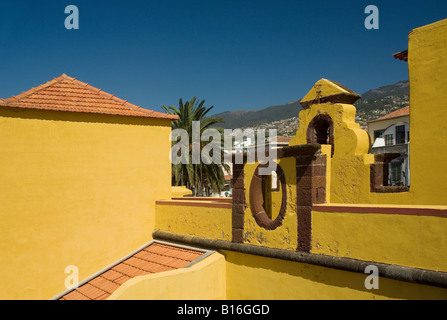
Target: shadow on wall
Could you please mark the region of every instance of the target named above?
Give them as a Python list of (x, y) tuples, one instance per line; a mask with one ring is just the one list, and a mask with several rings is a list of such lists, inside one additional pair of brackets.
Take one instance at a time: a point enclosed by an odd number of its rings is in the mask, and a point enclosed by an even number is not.
[(20, 108), (0, 107), (0, 117), (27, 119), (73, 122), (98, 123), (132, 125), (159, 126), (164, 122), (169, 128), (171, 125), (171, 120), (167, 119), (151, 118), (137, 117), (96, 113), (69, 112), (65, 111), (41, 110)]
[[(365, 281), (369, 275), (328, 268), (303, 263), (288, 261), (228, 251), (223, 251), (227, 264), (227, 299), (282, 299), (286, 300), (315, 299), (352, 299), (356, 300), (367, 299), (410, 299), (415, 300), (426, 299), (430, 300), (437, 299), (447, 299), (445, 289), (394, 280), (382, 277), (378, 278), (379, 289), (366, 289)], [(250, 276), (256, 270), (257, 277)]]

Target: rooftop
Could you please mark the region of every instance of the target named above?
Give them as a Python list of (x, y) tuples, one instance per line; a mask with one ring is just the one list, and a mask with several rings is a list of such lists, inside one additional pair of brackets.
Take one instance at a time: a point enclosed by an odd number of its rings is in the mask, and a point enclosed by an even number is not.
[(408, 106), (402, 108), (383, 116), (371, 121), (369, 121), (369, 123), (394, 118), (400, 117), (407, 116), (410, 114), (410, 107)]
[(178, 118), (177, 116), (153, 111), (139, 107), (103, 91), (90, 85), (63, 74), (59, 77), (39, 86), (7, 99), (0, 99), (0, 106), (20, 108), (48, 110), (75, 112), (93, 113), (128, 116), (170, 119), (174, 120)]
[(393, 56), (395, 59), (399, 59), (399, 60), (407, 62), (408, 60), (408, 50), (406, 50), (393, 54)]
[(172, 245), (166, 243), (152, 242), (146, 247), (134, 254), (117, 263), (103, 272), (89, 280), (83, 283), (77, 288), (63, 294), (58, 300), (105, 300), (125, 282), (135, 277), (144, 275), (183, 268), (205, 254), (205, 252)]

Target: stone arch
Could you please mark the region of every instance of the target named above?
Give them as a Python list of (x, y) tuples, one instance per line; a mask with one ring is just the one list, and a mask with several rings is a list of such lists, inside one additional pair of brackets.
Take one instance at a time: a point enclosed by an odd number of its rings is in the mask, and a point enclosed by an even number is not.
[(313, 118), (310, 122), (307, 129), (306, 139), (308, 144), (315, 144), (315, 143), (323, 145), (324, 144), (329, 144), (332, 146), (331, 155), (332, 157), (334, 154), (334, 123), (331, 117), (327, 114), (319, 114)]
[(287, 195), (285, 175), (279, 164), (276, 165), (276, 170), (270, 169), (276, 172), (278, 184), (280, 184), (282, 199), (281, 206), (277, 216), (273, 221), (268, 215), (264, 207), (265, 200), (263, 193), (267, 179), (267, 175), (259, 175), (259, 167), (267, 167), (267, 165), (260, 164), (255, 171), (251, 181), (249, 194), (250, 200), (250, 208), (257, 224), (261, 227), (267, 230), (273, 230), (281, 226), (286, 213), (287, 203)]

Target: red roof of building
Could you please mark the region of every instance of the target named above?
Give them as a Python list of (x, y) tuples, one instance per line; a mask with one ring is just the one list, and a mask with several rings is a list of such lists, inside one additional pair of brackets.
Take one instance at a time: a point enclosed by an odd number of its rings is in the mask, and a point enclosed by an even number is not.
[(37, 87), (31, 89), (19, 95), (6, 99), (0, 99), (0, 106), (34, 109), (76, 112), (80, 112), (106, 114), (128, 116), (168, 119), (177, 120), (179, 116), (152, 111), (139, 107), (85, 83), (63, 74), (63, 75)]
[(402, 60), (407, 62), (408, 60), (408, 50), (406, 50), (393, 54), (393, 57), (396, 59), (398, 59), (402, 61)]
[(277, 142), (290, 142), (292, 138), (292, 137), (277, 136)]
[(105, 300), (125, 282), (137, 276), (183, 268), (198, 258), (202, 256), (205, 252), (180, 247), (164, 243), (153, 242), (130, 257), (108, 269), (86, 282), (81, 284), (78, 288), (65, 293), (57, 300)]
[(408, 116), (410, 113), (410, 107), (408, 106), (402, 108), (374, 120), (368, 122), (373, 122), (383, 120), (399, 117)]

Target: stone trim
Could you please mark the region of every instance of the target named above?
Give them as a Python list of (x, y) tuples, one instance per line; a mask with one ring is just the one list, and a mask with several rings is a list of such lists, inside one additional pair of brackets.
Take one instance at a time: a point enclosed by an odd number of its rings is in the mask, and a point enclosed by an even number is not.
[(361, 98), (362, 97), (352, 92), (350, 93), (341, 93), (329, 96), (316, 98), (316, 99), (308, 101), (304, 101), (300, 102), (300, 103), (303, 108), (303, 109), (307, 109), (311, 107), (312, 105), (317, 104), (331, 103), (332, 104), (339, 103), (350, 104), (354, 104), (357, 100)]
[[(306, 137), (307, 143), (312, 144), (330, 144), (332, 147), (331, 154), (331, 158), (334, 154), (335, 149), (334, 140), (334, 123), (331, 117), (327, 114), (322, 113), (317, 115), (312, 119), (308, 125), (306, 133)], [(322, 134), (320, 131), (325, 129), (326, 126), (329, 131), (329, 136), (325, 137), (329, 139), (329, 143), (326, 141), (317, 141), (322, 138), (318, 136)]]
[[(184, 200), (193, 201), (208, 201), (219, 202), (232, 203), (232, 198), (230, 197), (200, 197), (186, 196), (184, 197), (173, 197), (172, 196), (171, 201), (186, 201)], [(165, 201), (169, 201), (171, 200), (167, 200)]]
[(426, 208), (396, 207), (389, 206), (385, 207), (380, 207), (372, 205), (366, 207), (364, 206), (346, 206), (334, 204), (334, 205), (312, 205), (312, 211), (327, 212), (338, 212), (366, 214), (384, 214), (411, 215), (426, 216), (447, 217), (447, 209)]
[(356, 259), (301, 252), (290, 250), (271, 248), (241, 243), (237, 243), (224, 240), (210, 239), (194, 236), (183, 235), (162, 231), (155, 230), (153, 234), (154, 239), (183, 243), (192, 246), (215, 250), (226, 250), (272, 258), (315, 265), (335, 269), (364, 274), (366, 266), (375, 265), (379, 271), (379, 276), (395, 280), (434, 286), (443, 288), (447, 288), (447, 273), (445, 272), (403, 266)]
[(311, 236), (312, 232), (311, 213), (313, 204), (322, 203), (326, 203), (326, 155), (310, 155), (296, 156), (296, 178), (297, 216), (298, 222), (297, 229), (298, 237), (298, 243), (297, 250), (300, 251), (310, 252), (311, 248)]
[(243, 233), (244, 225), (244, 216), (246, 207), (245, 190), (245, 184), (244, 180), (245, 176), (244, 168), (244, 164), (233, 164), (233, 177), (232, 181), (233, 185), (233, 191), (232, 195), (233, 199), (232, 206), (232, 241), (242, 243), (244, 237)]
[(281, 185), (282, 196), (282, 200), (280, 209), (277, 217), (273, 220), (269, 218), (267, 214), (263, 205), (265, 201), (262, 190), (265, 184), (266, 176), (259, 176), (259, 169), (267, 166), (260, 164), (256, 169), (253, 176), (251, 181), (249, 194), (250, 198), (250, 207), (254, 218), (257, 224), (261, 227), (267, 230), (273, 230), (281, 226), (286, 213), (287, 203), (287, 193), (285, 176), (283, 171), (279, 164), (276, 165), (277, 178)]
[[(292, 146), (282, 148), (277, 151), (277, 158), (296, 158), (296, 186), (297, 204), (296, 202), (298, 242), (297, 249), (299, 251), (309, 252), (311, 248), (311, 218), (312, 204), (326, 203), (326, 155), (321, 155), (321, 145), (316, 143), (311, 144)], [(244, 162), (241, 164), (233, 163), (233, 194), (232, 217), (232, 241), (236, 243), (244, 243), (244, 216), (246, 207), (245, 190), (245, 184), (244, 180), (245, 176), (244, 167), (247, 160), (247, 153), (243, 153), (243, 158)], [(257, 174), (258, 167), (251, 181), (256, 185), (250, 188), (250, 205), (256, 221), (260, 226), (268, 230), (272, 230), (281, 225), (283, 217), (280, 214), (273, 222), (266, 214), (262, 207), (263, 202), (262, 195), (257, 190), (257, 185), (262, 184), (262, 180)], [(281, 168), (281, 172), (278, 171), (278, 177), (281, 181), (283, 193), (281, 209), (284, 209), (284, 215), (287, 205), (286, 183), (284, 174)]]
[(183, 201), (163, 200), (157, 200), (155, 205), (170, 205), (183, 206), (204, 207), (225, 208), (232, 208), (232, 204), (231, 203), (223, 202), (208, 202), (200, 201), (200, 200), (195, 202), (193, 201)]
[(399, 157), (401, 155), (398, 153), (387, 153), (383, 154), (374, 154), (374, 164), (370, 164), (370, 192), (375, 193), (393, 193), (408, 192), (410, 187), (406, 186), (388, 186), (389, 164), (392, 160)]

